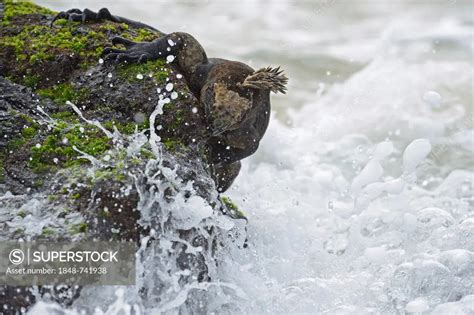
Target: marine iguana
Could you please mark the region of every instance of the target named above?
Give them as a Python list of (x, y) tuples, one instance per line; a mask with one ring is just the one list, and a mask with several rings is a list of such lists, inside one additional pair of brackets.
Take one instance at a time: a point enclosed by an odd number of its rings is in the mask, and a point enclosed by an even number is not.
[[(213, 176), (219, 191), (222, 192), (228, 189), (240, 171), (240, 160), (249, 156), (256, 151), (269, 123), (270, 115), (270, 92), (279, 93), (286, 93), (287, 78), (279, 68), (268, 67), (256, 70), (243, 63), (217, 58), (208, 58), (203, 48), (197, 40), (190, 34), (181, 32), (173, 32), (150, 42), (134, 42), (121, 37), (114, 37), (111, 43), (125, 46), (125, 50), (108, 47), (104, 49), (105, 59), (109, 61), (136, 63), (140, 63), (161, 58), (166, 58), (173, 63), (184, 76), (191, 91), (200, 102), (205, 114), (206, 123), (210, 132), (208, 143), (210, 147), (210, 159), (214, 169)], [(107, 20), (119, 23), (124, 23), (136, 27), (158, 30), (146, 24), (111, 14), (108, 9), (102, 8), (97, 13), (90, 10), (73, 9), (58, 13), (51, 24), (58, 19), (65, 19), (82, 22)]]

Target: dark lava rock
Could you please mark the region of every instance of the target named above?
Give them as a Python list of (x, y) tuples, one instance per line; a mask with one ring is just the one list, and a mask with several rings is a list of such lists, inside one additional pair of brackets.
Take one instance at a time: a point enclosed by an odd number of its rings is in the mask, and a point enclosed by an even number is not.
[[(219, 198), (207, 163), (206, 130), (199, 102), (190, 92), (183, 77), (163, 60), (151, 61), (144, 64), (106, 64), (100, 58), (103, 47), (112, 46), (111, 39), (119, 35), (136, 41), (151, 40), (163, 34), (110, 22), (83, 24), (61, 20), (50, 27), (54, 12), (27, 2), (5, 1), (0, 6), (2, 19), (0, 33), (0, 190), (6, 197), (0, 200), (0, 241), (24, 239), (58, 241), (108, 240), (131, 241), (140, 246), (140, 263), (143, 270), (137, 289), (151, 307), (158, 305), (169, 286), (153, 271), (171, 263), (177, 271), (186, 270), (178, 279), (180, 283), (210, 281), (209, 266), (215, 265), (215, 253), (228, 233), (222, 218), (231, 222), (240, 217), (237, 208), (228, 200)], [(39, 299), (46, 296), (66, 307), (72, 304), (80, 296), (81, 288), (68, 286), (31, 288), (0, 286), (0, 312), (11, 314), (25, 311)], [(156, 116), (154, 130), (161, 141), (150, 141), (150, 115), (155, 111)], [(195, 215), (190, 209), (202, 203), (202, 209), (210, 209), (210, 213)], [(187, 310), (206, 311), (202, 303), (185, 306)], [(161, 246), (166, 242), (170, 244), (166, 249)], [(162, 271), (171, 274), (172, 270)]]

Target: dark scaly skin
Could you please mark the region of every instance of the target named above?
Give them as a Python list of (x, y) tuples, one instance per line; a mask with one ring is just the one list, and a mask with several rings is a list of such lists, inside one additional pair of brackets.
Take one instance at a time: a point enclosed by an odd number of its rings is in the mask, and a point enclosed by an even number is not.
[[(238, 175), (240, 171), (241, 167), (241, 163), (242, 162), (238, 161), (230, 164), (225, 164), (215, 165), (213, 171), (214, 175), (214, 179), (219, 192), (226, 191), (231, 185), (233, 181)], [(228, 180), (232, 178), (232, 181)]]
[[(127, 49), (104, 48), (105, 59), (109, 61), (139, 63), (160, 58), (165, 58), (169, 55), (175, 56), (173, 63), (177, 66), (179, 71), (183, 74), (190, 89), (201, 102), (211, 134), (208, 142), (211, 148), (210, 153), (211, 160), (214, 165), (214, 177), (219, 191), (224, 191), (229, 188), (240, 170), (240, 160), (247, 157), (255, 152), (268, 126), (270, 115), (270, 89), (245, 88), (240, 85), (246, 77), (254, 73), (254, 69), (240, 62), (216, 58), (208, 58), (203, 48), (195, 38), (187, 33), (173, 32), (151, 42), (133, 42), (125, 38), (117, 37), (113, 39), (113, 44), (123, 44)], [(83, 11), (75, 9), (59, 13), (53, 21), (62, 18), (81, 22), (108, 20), (115, 22), (124, 23), (136, 27), (142, 27), (157, 30), (145, 24), (110, 14), (108, 10), (104, 8), (96, 13), (87, 9)]]
[(74, 8), (76, 9), (72, 9), (58, 13), (51, 23), (52, 24), (59, 19), (66, 19), (79, 22), (94, 21), (98, 22), (103, 20), (107, 20), (118, 23), (124, 23), (137, 28), (148, 28), (152, 30), (159, 31), (154, 28), (150, 26), (143, 23), (127, 19), (127, 18), (116, 16), (111, 14), (108, 9), (104, 8), (100, 9), (97, 13), (87, 9), (82, 10)]

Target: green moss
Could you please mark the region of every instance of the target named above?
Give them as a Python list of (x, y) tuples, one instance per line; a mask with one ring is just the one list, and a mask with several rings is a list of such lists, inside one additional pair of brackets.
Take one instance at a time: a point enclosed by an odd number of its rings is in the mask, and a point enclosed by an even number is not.
[(36, 93), (43, 97), (49, 98), (59, 105), (64, 105), (68, 101), (75, 103), (77, 103), (85, 99), (88, 95), (88, 91), (85, 89), (76, 89), (69, 83), (62, 83), (49, 88), (36, 90)]
[[(138, 82), (150, 77), (154, 78), (158, 82), (164, 82), (168, 76), (168, 72), (165, 66), (165, 61), (161, 59), (150, 61), (140, 64), (121, 64), (118, 68), (118, 75), (123, 78), (131, 82)], [(138, 79), (136, 75), (142, 75), (144, 79)]]
[(117, 24), (119, 23), (115, 23), (108, 21), (104, 21), (106, 22), (101, 23), (99, 27), (98, 26), (98, 31), (106, 33), (108, 32), (117, 33), (117, 34), (127, 30), (129, 29), (129, 26), (127, 24), (123, 23)]
[(42, 143), (36, 144), (31, 148), (31, 158), (28, 164), (33, 171), (39, 173), (46, 171), (59, 166), (68, 167), (89, 162), (84, 159), (76, 159), (80, 154), (73, 149), (74, 146), (81, 151), (94, 156), (99, 156), (110, 148), (109, 139), (95, 126), (76, 124), (71, 126), (66, 121), (60, 121), (52, 132), (44, 139)]
[(55, 235), (57, 233), (54, 230), (48, 227), (44, 227), (42, 230), (42, 234), (41, 235), (46, 237)]
[(138, 29), (138, 35), (133, 38), (133, 40), (138, 42), (151, 41), (155, 39), (157, 34), (148, 29), (143, 28), (139, 28), (141, 29)]
[(225, 196), (221, 196), (221, 201), (223, 202), (227, 209), (228, 209), (231, 211), (240, 218), (246, 218), (245, 215), (238, 207), (230, 198)]
[(19, 118), (24, 120), (26, 123), (31, 124), (36, 124), (37, 127), (38, 125), (38, 123), (31, 117), (23, 113), (16, 112), (14, 113), (18, 113)]
[(221, 199), (225, 206), (231, 210), (237, 211), (239, 210), (237, 205), (228, 197), (224, 196), (222, 196)]
[(7, 145), (7, 150), (10, 151), (14, 151), (20, 148), (27, 143), (26, 139), (22, 138), (16, 138), (11, 140), (10, 140)]
[(56, 20), (54, 24), (56, 25), (54, 26), (66, 26), (69, 22), (68, 20), (64, 19), (58, 19), (60, 20)]
[(65, 121), (69, 123), (73, 123), (75, 124), (79, 123), (79, 120), (76, 114), (71, 111), (63, 111), (52, 114), (51, 113), (51, 117), (56, 119)]
[(155, 156), (154, 153), (150, 150), (146, 148), (141, 148), (140, 151), (140, 155), (145, 158), (147, 159), (151, 159), (156, 157)]
[(21, 210), (16, 214), (22, 218), (25, 218), (27, 214), (26, 213), (24, 210)]
[(149, 128), (149, 121), (147, 121), (141, 124), (137, 124), (133, 122), (123, 123), (122, 123), (115, 121), (108, 121), (101, 124), (107, 129), (112, 130), (114, 126), (115, 127), (123, 134), (125, 134), (130, 135), (135, 133), (137, 127), (139, 132)]
[(17, 136), (9, 141), (6, 147), (6, 151), (3, 152), (3, 154), (10, 151), (15, 151), (21, 148), (33, 138), (38, 132), (39, 124), (35, 122), (32, 118), (27, 115), (23, 114), (19, 114), (13, 110), (10, 114), (13, 115), (17, 115), (16, 117), (21, 120), (25, 127), (21, 131)]
[(105, 22), (99, 26), (99, 30), (103, 32), (118, 32), (117, 27), (115, 23)]
[(69, 225), (69, 232), (74, 235), (74, 234), (85, 233), (87, 232), (88, 227), (86, 223), (84, 222), (76, 224)]
[(25, 86), (35, 89), (39, 83), (40, 81), (40, 76), (38, 75), (25, 75), (23, 79), (23, 82)]
[(186, 147), (182, 141), (178, 139), (170, 138), (162, 140), (162, 142), (167, 151), (171, 152), (175, 152)]
[(33, 138), (37, 131), (38, 130), (34, 127), (25, 127), (22, 131), (22, 136), (27, 139), (29, 139)]
[(54, 28), (44, 25), (24, 25), (21, 32), (13, 36), (5, 36), (0, 39), (0, 48), (12, 47), (18, 61), (27, 60), (31, 66), (43, 61), (52, 61), (60, 53), (70, 55), (78, 55), (85, 62), (97, 61), (102, 51), (102, 44), (107, 40), (104, 34), (91, 31), (84, 33), (79, 33), (76, 30), (80, 23), (72, 22), (68, 22), (65, 26), (58, 28)]
[[(97, 63), (105, 47), (110, 46), (110, 38), (116, 35), (124, 36), (135, 41), (150, 41), (158, 37), (160, 33), (145, 29), (134, 29), (123, 23), (116, 23), (108, 21), (83, 25), (79, 22), (74, 22), (63, 19), (55, 21), (54, 27), (50, 27), (44, 18), (36, 17), (27, 22), (23, 19), (11, 19), (15, 16), (27, 14), (38, 14), (52, 16), (55, 12), (28, 2), (7, 0), (5, 4), (5, 14), (3, 23), (8, 23), (9, 27), (5, 29), (0, 38), (0, 51), (5, 53), (7, 63), (15, 63), (15, 67), (7, 67), (7, 73), (3, 74), (15, 82), (35, 89), (41, 87), (40, 95), (48, 97), (59, 103), (68, 100), (74, 102), (75, 99), (80, 98), (80, 91), (76, 91), (69, 85), (64, 83), (49, 89), (44, 89), (54, 85), (58, 82), (67, 82), (71, 76)], [(138, 81), (136, 75), (141, 74), (147, 79), (149, 74), (157, 80), (161, 82), (169, 75), (164, 68), (165, 63), (162, 59), (139, 65), (124, 65), (120, 67), (122, 75), (129, 81)], [(44, 76), (45, 70), (54, 71), (62, 65), (57, 62), (59, 56), (68, 56), (72, 60), (67, 65), (74, 67), (70, 71), (64, 72), (58, 71), (58, 77), (50, 80)]]
[[(25, 1), (6, 0), (3, 22), (4, 26), (9, 25), (2, 34), (0, 38), (0, 50), (8, 57), (6, 61), (10, 63), (16, 62), (15, 67), (8, 67), (4, 76), (7, 76), (17, 83), (23, 84), (34, 89), (38, 87), (49, 87), (58, 82), (66, 82), (78, 70), (84, 69), (96, 63), (103, 52), (103, 48), (110, 45), (110, 38), (116, 35), (123, 36), (135, 41), (150, 41), (159, 37), (160, 33), (143, 28), (139, 29), (129, 28), (127, 24), (107, 21), (83, 25), (79, 22), (74, 22), (63, 19), (55, 21), (54, 27), (50, 27), (44, 18), (36, 17), (29, 20), (13, 18), (27, 14), (35, 14), (53, 16), (56, 12)], [(162, 59), (141, 65), (124, 66), (123, 74), (131, 81), (139, 80), (135, 76), (140, 73), (146, 78), (150, 72), (159, 82), (167, 77), (167, 72), (162, 69), (165, 63)], [(43, 76), (48, 66), (57, 67), (61, 65), (56, 62), (58, 56), (68, 56), (72, 58), (68, 65), (75, 67), (70, 71), (63, 73), (54, 80), (48, 80)], [(66, 86), (61, 86), (54, 91), (43, 91), (50, 97), (61, 102), (65, 99), (75, 95), (70, 94), (71, 90)]]
[(35, 179), (33, 183), (33, 186), (37, 188), (40, 188), (44, 186), (44, 182), (43, 179)]
[(26, 127), (24, 127), (21, 131), (21, 135), (16, 138), (15, 138), (8, 142), (7, 146), (7, 150), (10, 151), (15, 151), (20, 149), (24, 146), (38, 133), (38, 129), (39, 125), (35, 122), (33, 122), (31, 118), (25, 115), (20, 115), (20, 119), (26, 120), (25, 121)]
[(144, 28), (141, 28), (133, 32), (127, 33), (126, 33), (122, 36), (133, 41), (138, 42), (143, 42), (148, 41), (146, 42), (152, 41), (158, 37), (158, 34), (148, 29)]
[(45, 14), (50, 15), (55, 14), (55, 12), (46, 8), (41, 7), (28, 1), (23, 1), (5, 0), (4, 3), (5, 6), (4, 11), (3, 21), (6, 26), (10, 20), (16, 16), (30, 14)]
[[(0, 38), (0, 50), (13, 54), (13, 58), (18, 64), (11, 71), (8, 75), (16, 82), (35, 88), (41, 83), (48, 85), (55, 82), (46, 80), (41, 76), (49, 62), (53, 62), (58, 55), (65, 55), (78, 58), (78, 68), (86, 68), (90, 65), (96, 63), (99, 58), (108, 39), (104, 33), (94, 31), (82, 32), (76, 31), (81, 23), (62, 20), (53, 28), (47, 25), (24, 24), (20, 24), (20, 32), (8, 32)], [(45, 9), (35, 13), (50, 14), (53, 12)], [(6, 10), (16, 6), (7, 1)], [(62, 75), (71, 75), (73, 71)], [(57, 78), (62, 81), (65, 78)]]
[[(7, 146), (7, 150), (24, 150), (25, 145), (30, 151), (30, 158), (27, 165), (36, 173), (42, 173), (75, 166), (79, 166), (85, 163), (89, 163), (88, 159), (77, 159), (80, 155), (73, 147), (83, 152), (99, 158), (111, 147), (110, 139), (97, 127), (87, 124), (81, 123), (75, 114), (69, 111), (64, 111), (50, 115), (57, 120), (55, 128), (44, 135), (45, 130), (39, 129), (41, 127), (29, 117), (24, 115), (19, 115), (20, 118), (25, 120), (25, 126), (22, 130), (18, 138), (12, 139)], [(106, 128), (111, 129), (115, 126), (119, 131), (125, 134), (133, 134), (136, 128), (141, 131), (149, 128), (148, 122), (138, 125), (134, 123), (120, 123), (113, 121), (109, 121), (103, 124)], [(124, 165), (117, 167), (111, 177), (122, 182), (126, 179)], [(116, 159), (125, 158), (117, 155)], [(41, 137), (41, 140), (34, 140)]]
[(107, 169), (103, 169), (97, 170), (94, 174), (94, 181), (106, 181), (113, 180), (123, 182), (126, 180), (126, 172), (123, 167), (118, 166), (116, 167)]
[(71, 195), (71, 198), (75, 200), (79, 199), (81, 196), (81, 194), (80, 193), (76, 193), (76, 194)]

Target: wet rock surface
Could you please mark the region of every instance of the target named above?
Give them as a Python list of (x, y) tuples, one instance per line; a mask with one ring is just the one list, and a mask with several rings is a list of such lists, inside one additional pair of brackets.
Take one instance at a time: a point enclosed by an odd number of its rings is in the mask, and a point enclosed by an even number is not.
[[(112, 46), (110, 38), (119, 35), (135, 40), (148, 40), (158, 37), (160, 33), (109, 22), (88, 24), (60, 21), (50, 28), (53, 12), (29, 3), (6, 1), (0, 7), (2, 22), (0, 41), (0, 172), (0, 240), (118, 240), (135, 242), (139, 253), (137, 290), (152, 308), (164, 301), (173, 282), (188, 283), (204, 283), (211, 278), (209, 267), (215, 265), (215, 254), (238, 215), (238, 209), (228, 200), (220, 200), (207, 162), (206, 131), (199, 103), (189, 91), (182, 76), (162, 59), (138, 65), (105, 64), (100, 56), (103, 47)], [(68, 307), (80, 296), (81, 288), (34, 287), (30, 288), (0, 287), (0, 304), (5, 315), (25, 311), (39, 299), (49, 299)], [(191, 299), (183, 307), (189, 310), (205, 310)], [(170, 279), (154, 272), (161, 269)]]

